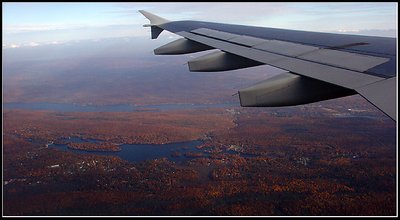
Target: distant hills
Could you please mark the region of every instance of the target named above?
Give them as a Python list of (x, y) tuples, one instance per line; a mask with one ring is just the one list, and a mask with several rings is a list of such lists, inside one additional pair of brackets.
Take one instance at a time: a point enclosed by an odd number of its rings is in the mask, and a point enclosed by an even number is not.
[(186, 62), (194, 57), (202, 55), (201, 53), (181, 56), (155, 56), (152, 51), (156, 47), (172, 40), (168, 39), (161, 39), (161, 41), (152, 41), (136, 37), (130, 38), (113, 38), (98, 40), (86, 40), (55, 44), (40, 45), (31, 47), (3, 48), (4, 65), (3, 72), (4, 102), (33, 102), (97, 104), (155, 104), (178, 103), (220, 103), (237, 101), (239, 97), (232, 97), (240, 89), (251, 85), (259, 81), (282, 71), (275, 68), (266, 66), (234, 71), (215, 73), (195, 73), (189, 72)]

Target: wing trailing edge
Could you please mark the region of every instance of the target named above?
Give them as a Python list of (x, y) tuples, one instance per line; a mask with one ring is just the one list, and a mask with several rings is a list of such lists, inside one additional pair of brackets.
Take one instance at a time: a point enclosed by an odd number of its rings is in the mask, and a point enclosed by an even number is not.
[(397, 77), (386, 79), (381, 81), (364, 86), (356, 89), (357, 92), (372, 104), (394, 120), (397, 121), (397, 115), (396, 117), (397, 108), (396, 110), (397, 103), (396, 94), (396, 89)]

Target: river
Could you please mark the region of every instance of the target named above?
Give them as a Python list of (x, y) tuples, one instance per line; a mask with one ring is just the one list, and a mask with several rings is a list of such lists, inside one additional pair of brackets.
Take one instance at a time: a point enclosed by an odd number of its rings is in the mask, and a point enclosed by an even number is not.
[(205, 104), (170, 104), (148, 105), (141, 105), (141, 106), (129, 104), (107, 105), (91, 105), (87, 104), (65, 103), (4, 103), (3, 106), (4, 109), (13, 109), (36, 110), (45, 110), (67, 112), (124, 112), (147, 111), (166, 111), (170, 110), (191, 109), (223, 108), (237, 107), (240, 104), (236, 103), (227, 103)]

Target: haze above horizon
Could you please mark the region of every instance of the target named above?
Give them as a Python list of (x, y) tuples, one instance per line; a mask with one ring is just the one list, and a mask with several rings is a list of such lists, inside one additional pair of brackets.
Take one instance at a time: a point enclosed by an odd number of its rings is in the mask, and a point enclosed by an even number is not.
[[(3, 3), (3, 48), (15, 48), (25, 46), (37, 46), (45, 44), (57, 44), (69, 41), (78, 40), (97, 39), (119, 37), (149, 37), (149, 30), (141, 26), (149, 21), (138, 13), (138, 9), (143, 9), (159, 15), (170, 20), (197, 20), (278, 28), (323, 32), (353, 34), (393, 37), (397, 37), (397, 3), (238, 3), (233, 3), (103, 3)], [(168, 32), (163, 35), (173, 35)]]

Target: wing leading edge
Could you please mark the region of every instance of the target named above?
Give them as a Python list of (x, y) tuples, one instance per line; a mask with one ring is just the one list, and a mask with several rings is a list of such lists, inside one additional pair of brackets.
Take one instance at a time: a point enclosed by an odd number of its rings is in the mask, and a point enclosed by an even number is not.
[(333, 34), (277, 29), (192, 21), (169, 21), (156, 15), (141, 10), (140, 13), (150, 20), (150, 25), (153, 39), (157, 38), (163, 29), (182, 36), (182, 38), (156, 49), (154, 54), (183, 54), (215, 49), (221, 50), (192, 60), (188, 62), (190, 71), (202, 72), (223, 71), (243, 68), (265, 64), (277, 67), (288, 72), (239, 91), (239, 95), (241, 106), (258, 107), (289, 106), (309, 103), (352, 95), (358, 93), (391, 118), (397, 121), (396, 108), (396, 85), (397, 81), (396, 54), (396, 39), (390, 38)]

